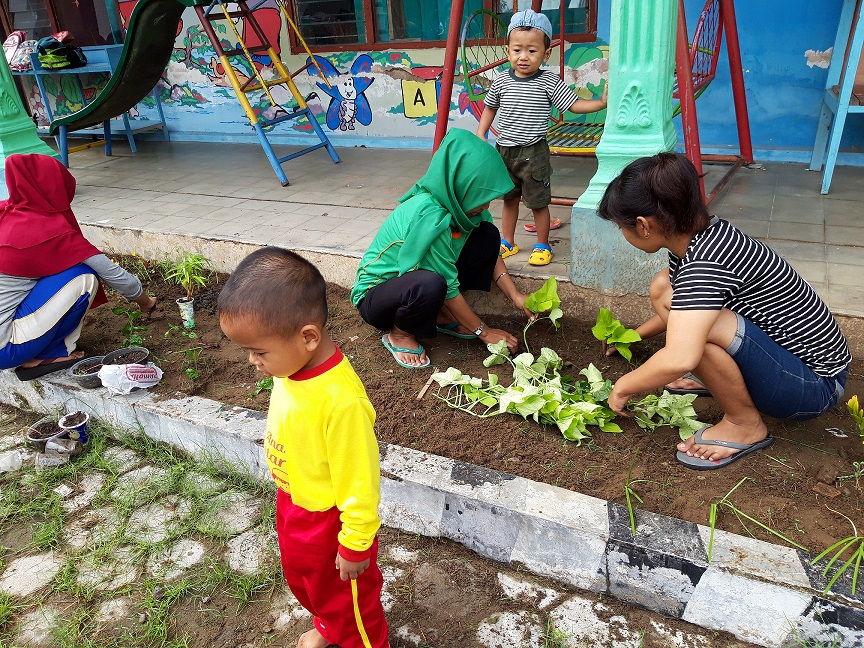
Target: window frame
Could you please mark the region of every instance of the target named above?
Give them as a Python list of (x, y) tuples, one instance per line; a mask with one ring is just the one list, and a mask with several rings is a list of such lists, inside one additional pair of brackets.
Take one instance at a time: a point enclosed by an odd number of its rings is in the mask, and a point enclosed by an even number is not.
[[(382, 51), (395, 49), (402, 50), (446, 48), (446, 40), (424, 41), (413, 40), (381, 42), (374, 41), (377, 30), (373, 0), (361, 0), (363, 4), (363, 17), (367, 31), (367, 42), (335, 45), (309, 45), (309, 50), (314, 53), (353, 51)], [(564, 34), (565, 43), (592, 43), (597, 41), (597, 16), (598, 0), (586, 0), (587, 20), (587, 31), (580, 34)], [(288, 29), (291, 54), (304, 54), (306, 51), (293, 29)], [(295, 24), (299, 25), (296, 7), (294, 1), (286, 3), (287, 7)], [(493, 10), (497, 0), (484, 0), (483, 9)], [(557, 31), (558, 25), (553, 25), (553, 42), (557, 42)], [(503, 45), (505, 40), (502, 38), (498, 44)], [(373, 37), (370, 43), (369, 34)]]

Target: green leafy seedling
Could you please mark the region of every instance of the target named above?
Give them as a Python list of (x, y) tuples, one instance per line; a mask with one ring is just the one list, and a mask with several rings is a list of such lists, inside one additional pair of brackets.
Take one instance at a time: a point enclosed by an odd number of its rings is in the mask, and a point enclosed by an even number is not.
[(632, 352), (629, 347), (633, 343), (641, 340), (641, 336), (635, 330), (624, 327), (619, 320), (613, 318), (612, 312), (602, 306), (599, 310), (596, 322), (592, 330), (593, 335), (603, 343), (603, 352), (605, 353), (608, 346), (612, 346), (629, 362), (632, 358)]
[(207, 274), (205, 266), (209, 262), (208, 258), (202, 255), (194, 253), (187, 253), (173, 262), (165, 277), (167, 281), (181, 286), (187, 292), (186, 299), (192, 299), (194, 289), (206, 286), (207, 282)]
[(563, 312), (560, 307), (561, 302), (557, 290), (557, 282), (554, 277), (550, 277), (538, 290), (530, 294), (526, 300), (525, 307), (536, 315), (540, 315), (548, 311), (548, 315), (544, 317), (535, 317), (528, 322), (523, 329), (523, 339), (526, 350), (531, 351), (527, 342), (527, 333), (528, 329), (539, 321), (548, 319), (554, 326), (557, 331), (561, 325), (558, 320), (563, 316)]
[(255, 383), (254, 391), (248, 395), (250, 399), (264, 391), (272, 391), (273, 387), (273, 378), (271, 375), (260, 380)]
[(128, 306), (118, 306), (112, 309), (113, 314), (126, 316), (127, 321), (121, 329), (121, 333), (124, 337), (122, 344), (124, 346), (141, 346), (143, 343), (143, 338), (140, 333), (148, 330), (148, 326), (137, 323), (143, 314), (138, 307), (133, 304)]
[(196, 332), (193, 330), (186, 330), (180, 326), (168, 323), (168, 329), (164, 335), (165, 339), (170, 338), (173, 333), (179, 333), (180, 335), (189, 339), (195, 339), (198, 337)]
[(658, 427), (667, 426), (678, 428), (680, 439), (685, 440), (691, 437), (699, 430), (708, 426), (704, 423), (699, 421), (692, 404), (697, 396), (693, 394), (671, 394), (665, 390), (660, 397), (650, 394), (641, 400), (630, 404), (629, 409), (635, 413), (635, 421), (642, 429), (650, 432)]
[(194, 382), (200, 375), (199, 366), (200, 355), (204, 348), (205, 347), (200, 345), (187, 348), (179, 351), (175, 351), (174, 353), (180, 353), (184, 354), (184, 373)]

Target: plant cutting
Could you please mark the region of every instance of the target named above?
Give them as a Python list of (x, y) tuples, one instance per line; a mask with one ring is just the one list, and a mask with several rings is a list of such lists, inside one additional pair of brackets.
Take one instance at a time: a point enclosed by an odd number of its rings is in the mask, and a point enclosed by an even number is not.
[(665, 389), (661, 396), (650, 394), (641, 400), (630, 404), (629, 409), (635, 413), (635, 421), (642, 429), (650, 432), (661, 426), (669, 426), (678, 428), (680, 439), (685, 440), (691, 437), (699, 430), (708, 426), (696, 418), (696, 412), (692, 405), (697, 396), (693, 394), (671, 394)]
[(631, 498), (636, 499), (640, 504), (644, 502), (641, 497), (632, 486), (639, 483), (649, 483), (653, 480), (643, 479), (632, 480), (632, 473), (639, 450), (637, 449), (634, 453), (628, 472), (624, 487), (625, 495), (629, 516), (632, 535), (635, 537), (637, 534), (634, 509)]
[(264, 391), (272, 391), (273, 387), (273, 376), (268, 376), (256, 382), (254, 387), (254, 391), (248, 395), (250, 399)]
[(167, 281), (181, 286), (186, 292), (186, 297), (177, 299), (176, 302), (180, 309), (185, 328), (189, 329), (195, 327), (194, 314), (194, 305), (193, 293), (195, 289), (206, 286), (207, 280), (205, 266), (209, 261), (208, 257), (195, 253), (187, 253), (173, 262), (165, 277)]
[(752, 536), (744, 521), (744, 519), (760, 527), (764, 530), (772, 534), (796, 548), (807, 551), (806, 548), (798, 544), (737, 508), (729, 499), (733, 492), (746, 481), (751, 480), (749, 477), (744, 477), (717, 502), (710, 505), (709, 514), (709, 526), (710, 530), (709, 541), (707, 556), (709, 562), (711, 561), (715, 528), (718, 509), (722, 506), (726, 508), (733, 513), (741, 524), (745, 531)]
[(602, 348), (604, 355), (610, 345), (614, 347), (618, 353), (629, 362), (632, 358), (632, 352), (629, 347), (633, 343), (641, 340), (641, 336), (635, 330), (624, 327), (619, 320), (615, 319), (608, 309), (600, 307), (596, 322), (592, 330), (593, 335), (602, 342)]
[(511, 359), (503, 342), (487, 345), (492, 355), (483, 362), (487, 366), (509, 362), (513, 370), (513, 381), (508, 387), (500, 384), (497, 374), (489, 373), (487, 381), (465, 375), (453, 366), (446, 371), (433, 374), (432, 379), (440, 385), (436, 396), (454, 408), (479, 417), (489, 417), (507, 413), (512, 413), (545, 425), (555, 425), (566, 439), (579, 443), (592, 435), (586, 427), (593, 424), (605, 432), (620, 432), (621, 428), (612, 421), (614, 414), (604, 403), (612, 389), (611, 381), (605, 380), (592, 364), (581, 372), (586, 380), (577, 380), (570, 376), (562, 376), (559, 371), (563, 363), (560, 357), (551, 349), (544, 347), (537, 358), (528, 352)]
[(845, 518), (852, 525), (853, 535), (845, 538), (832, 545), (813, 559), (810, 565), (814, 565), (824, 558), (833, 553), (832, 557), (827, 563), (823, 572), (823, 576), (827, 576), (829, 570), (834, 563), (840, 559), (847, 550), (851, 550), (851, 555), (837, 570), (822, 592), (826, 594), (844, 572), (854, 563), (852, 575), (851, 594), (856, 594), (857, 580), (861, 563), (864, 558), (864, 536), (859, 536), (854, 523), (849, 517), (833, 509), (825, 507)]
[(175, 351), (174, 353), (182, 353), (184, 356), (184, 373), (194, 382), (200, 375), (199, 366), (198, 366), (200, 354), (204, 347), (205, 346), (200, 345), (187, 348), (179, 351)]
[(121, 329), (121, 334), (124, 335), (123, 346), (141, 346), (144, 341), (140, 333), (148, 330), (148, 326), (136, 323), (141, 318), (142, 313), (138, 307), (134, 305), (128, 306), (118, 306), (112, 309), (113, 314), (122, 315), (127, 318), (127, 322)]
[[(531, 351), (527, 342), (527, 332), (529, 328), (541, 320), (548, 319), (554, 326), (557, 331), (561, 325), (558, 320), (563, 316), (563, 312), (560, 308), (561, 303), (557, 293), (557, 281), (553, 276), (546, 280), (542, 287), (529, 295), (525, 302), (525, 307), (536, 315), (534, 318), (530, 319), (523, 329), (523, 341), (525, 344), (526, 351)], [(548, 311), (548, 316), (542, 317), (535, 317)]]

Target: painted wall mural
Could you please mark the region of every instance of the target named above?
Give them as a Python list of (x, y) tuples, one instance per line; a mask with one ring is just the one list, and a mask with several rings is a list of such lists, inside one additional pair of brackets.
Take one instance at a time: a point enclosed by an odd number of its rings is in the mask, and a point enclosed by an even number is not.
[[(444, 49), (421, 50), (351, 51), (314, 55), (329, 84), (325, 83), (313, 65), (293, 79), (315, 118), (337, 144), (403, 147), (425, 147), (431, 145), (439, 104)], [(172, 139), (227, 141), (256, 141), (254, 133), (226, 76), (226, 72), (193, 9), (188, 8), (177, 25), (175, 48), (157, 89)], [(568, 81), (579, 85), (580, 96), (599, 96), (607, 67), (608, 48), (602, 44), (572, 45), (565, 51)], [(312, 62), (306, 54), (290, 54), (289, 29), (274, 0), (267, 0), (254, 12), (265, 36), (292, 73)], [(100, 88), (104, 78), (86, 80), (83, 96), (70, 78), (54, 77), (49, 100), (58, 116), (79, 110)], [(298, 103), (284, 84), (271, 87), (272, 103), (264, 92), (247, 95), (256, 115), (267, 120), (290, 115)], [(462, 80), (457, 76), (449, 109), (452, 126), (475, 130), (482, 106), (469, 104)], [(240, 18), (213, 23), (223, 49), (238, 48), (238, 34), (246, 45), (261, 45), (254, 30)], [(267, 52), (253, 53), (251, 63), (242, 56), (231, 57), (231, 64), (242, 85), (257, 73), (267, 81), (277, 76)], [(312, 129), (304, 117), (270, 126), (268, 135), (274, 143), (296, 143)], [(133, 119), (156, 119), (155, 99), (147, 96), (130, 115)], [(137, 0), (120, 0), (119, 7), (124, 24), (128, 21)], [(30, 103), (38, 111), (38, 91)]]
[(316, 85), (331, 98), (326, 115), (326, 124), (332, 130), (355, 130), (355, 122), (368, 126), (372, 120), (372, 110), (365, 93), (375, 79), (368, 76), (361, 76), (361, 73), (371, 74), (373, 62), (370, 56), (364, 54), (357, 57), (351, 67), (349, 73), (340, 73), (327, 58), (315, 56), (316, 68), (311, 58), (307, 58), (307, 71), (310, 76), (320, 78), (318, 70), (320, 69), (329, 82), (316, 81)]

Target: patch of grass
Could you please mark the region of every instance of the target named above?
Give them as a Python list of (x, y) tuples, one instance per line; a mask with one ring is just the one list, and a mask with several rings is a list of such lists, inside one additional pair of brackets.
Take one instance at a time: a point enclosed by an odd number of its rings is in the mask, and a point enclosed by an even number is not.
[(551, 615), (547, 615), (545, 630), (541, 638), (543, 639), (543, 648), (569, 648), (570, 644), (568, 634), (555, 628), (553, 622)]
[(161, 589), (158, 599), (154, 596), (155, 588), (149, 591), (144, 603), (146, 618), (142, 640), (154, 642), (161, 648), (188, 648), (188, 635), (181, 638), (170, 638), (170, 619), (172, 605), (190, 592), (192, 586), (189, 580), (185, 579), (177, 583), (168, 585)]
[(5, 628), (12, 618), (16, 611), (20, 606), (13, 603), (11, 597), (7, 594), (0, 594), (0, 629)]

